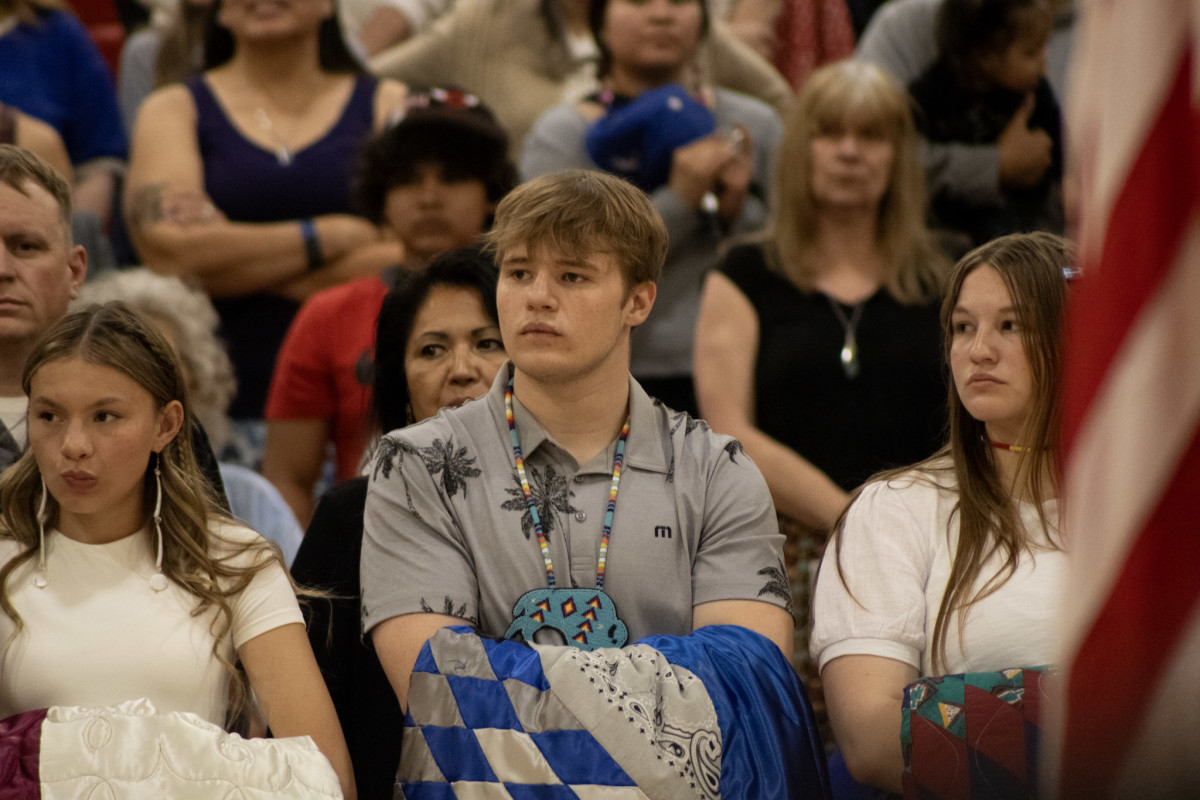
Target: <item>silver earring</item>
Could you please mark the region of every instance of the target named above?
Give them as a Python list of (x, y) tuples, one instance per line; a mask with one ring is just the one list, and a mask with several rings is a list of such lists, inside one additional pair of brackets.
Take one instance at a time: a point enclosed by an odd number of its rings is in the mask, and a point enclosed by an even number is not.
[(48, 576), (46, 564), (46, 550), (44, 526), (48, 492), (43, 478), (42, 480), (42, 492), (37, 517), (39, 532), (39, 567), (33, 579), (33, 583), (36, 588), (43, 589), (48, 585)]
[(156, 593), (164, 591), (168, 587), (167, 577), (162, 573), (163, 550), (163, 537), (161, 527), (161, 511), (163, 495), (160, 466), (162, 457), (160, 452), (156, 458), (155, 466), (156, 498), (153, 519), (155, 529), (157, 546), (156, 565), (156, 571), (150, 580), (150, 586)]

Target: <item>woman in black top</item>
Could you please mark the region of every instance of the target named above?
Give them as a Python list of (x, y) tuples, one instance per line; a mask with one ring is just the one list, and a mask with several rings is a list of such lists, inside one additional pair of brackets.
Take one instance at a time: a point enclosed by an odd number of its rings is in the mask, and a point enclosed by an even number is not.
[(716, 430), (738, 436), (764, 473), (779, 511), (813, 528), (829, 528), (845, 505), (847, 493), (877, 470), (928, 455), (939, 445), (944, 416), (936, 298), (945, 261), (923, 223), (923, 177), (916, 155), (916, 140), (905, 91), (875, 66), (842, 61), (814, 73), (792, 109), (780, 154), (773, 224), (761, 243), (733, 249), (720, 270), (708, 276), (697, 334), (696, 375), (703, 415)]
[[(809, 78), (786, 120), (777, 173), (772, 223), (759, 243), (732, 249), (720, 270), (707, 275), (695, 340), (695, 379), (701, 414), (717, 431), (738, 437), (763, 473), (789, 540), (793, 568), (819, 556), (825, 534), (845, 507), (849, 492), (877, 470), (929, 456), (939, 444), (944, 423), (944, 398), (936, 296), (945, 263), (923, 222), (924, 190), (915, 131), (904, 89), (872, 64), (844, 61), (820, 69)], [(807, 608), (807, 568), (795, 571), (796, 608), (803, 614)], [(807, 619), (797, 618), (798, 636), (805, 636)], [(798, 641), (798, 665), (803, 666), (806, 648)]]

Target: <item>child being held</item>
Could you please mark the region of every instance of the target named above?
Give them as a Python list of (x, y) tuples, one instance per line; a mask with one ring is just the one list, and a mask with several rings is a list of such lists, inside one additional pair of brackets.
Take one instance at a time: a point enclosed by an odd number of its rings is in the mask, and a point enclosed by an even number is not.
[(999, 178), (1003, 197), (999, 205), (982, 205), (949, 189), (930, 197), (933, 225), (965, 233), (976, 246), (1006, 233), (1042, 230), (1061, 233), (1064, 225), (1061, 195), (1062, 163), (1062, 136), (1059, 106), (1045, 77), (1046, 49), (1054, 20), (1049, 0), (944, 0), (937, 19), (938, 61), (908, 88), (919, 110), (916, 123), (925, 137), (934, 143), (998, 144), (1000, 149)]

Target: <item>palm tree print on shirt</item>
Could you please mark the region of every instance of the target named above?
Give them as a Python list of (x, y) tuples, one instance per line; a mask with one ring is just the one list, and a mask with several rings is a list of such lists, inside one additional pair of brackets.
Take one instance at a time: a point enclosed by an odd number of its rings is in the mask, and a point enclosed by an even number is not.
[[(680, 411), (672, 411), (670, 433), (672, 437), (682, 426), (685, 438), (697, 429), (707, 432), (710, 428), (703, 420), (694, 418), (686, 412)], [(675, 455), (672, 451), (672, 456), (665, 479), (667, 483), (673, 483), (675, 475)], [(664, 405), (659, 401), (655, 400), (656, 405)]]
[[(557, 473), (553, 465), (547, 465), (544, 471), (526, 464), (526, 472), (529, 478), (531, 492), (546, 540), (550, 541), (552, 532), (561, 526), (560, 514), (573, 514), (576, 510), (570, 503), (570, 494), (566, 477)], [(516, 469), (512, 473), (515, 488), (511, 487), (504, 491), (512, 497), (501, 505), (502, 509), (508, 511), (522, 511), (521, 525), (525, 538), (529, 539), (534, 533), (533, 519), (527, 504)]]
[(431, 446), (419, 448), (419, 454), (431, 477), (436, 481), (440, 473), (442, 487), (447, 497), (452, 499), (461, 487), (465, 498), (467, 480), (478, 477), (481, 473), (480, 469), (473, 466), (477, 459), (469, 456), (467, 447), (461, 447), (456, 450), (453, 444), (453, 438), (449, 437), (444, 443), (441, 439), (435, 439)]
[(383, 479), (389, 479), (393, 469), (399, 470), (402, 466), (404, 454), (416, 454), (416, 448), (408, 442), (385, 435), (379, 442), (377, 449), (373, 473), (373, 480), (378, 480), (382, 472)]
[(690, 435), (694, 430), (698, 428), (705, 432), (709, 430), (707, 423), (700, 419), (694, 418), (686, 412), (679, 411), (674, 413), (670, 430), (672, 436), (682, 426), (684, 429), (684, 436)]
[(420, 602), (422, 612), (427, 613), (435, 613), (459, 618), (464, 620), (473, 627), (478, 628), (479, 625), (477, 617), (467, 614), (467, 605), (465, 602), (457, 606), (451, 597), (445, 596), (443, 599), (442, 609), (434, 609), (423, 597)]
[(418, 455), (417, 448), (409, 442), (388, 436), (384, 436), (379, 442), (376, 454), (372, 480), (379, 480), (381, 473), (384, 480), (390, 479), (393, 468), (399, 475), (404, 487), (406, 507), (417, 519), (422, 519), (414, 506), (411, 493), (406, 476), (403, 471), (403, 463), (405, 455)]
[(781, 561), (777, 567), (769, 566), (758, 570), (756, 574), (768, 577), (767, 583), (759, 591), (757, 596), (772, 595), (785, 600), (785, 609), (791, 614), (793, 610), (792, 594), (784, 565)]

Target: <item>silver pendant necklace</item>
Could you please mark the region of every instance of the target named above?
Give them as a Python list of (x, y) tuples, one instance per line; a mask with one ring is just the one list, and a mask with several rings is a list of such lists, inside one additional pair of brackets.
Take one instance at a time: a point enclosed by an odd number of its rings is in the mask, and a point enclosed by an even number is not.
[(853, 306), (852, 312), (848, 318), (840, 303), (832, 296), (826, 295), (832, 309), (844, 330), (843, 346), (840, 352), (840, 360), (844, 374), (849, 379), (855, 379), (860, 371), (856, 332), (865, 304), (865, 300)]
[(271, 141), (273, 146), (270, 148), (281, 167), (288, 167), (294, 162), (295, 152), (289, 142), (293, 140), (299, 120), (294, 119), (287, 137), (273, 122), (265, 107), (264, 98), (269, 97), (268, 93), (253, 85), (240, 67), (236, 71), (236, 75), (244, 90), (253, 97), (255, 122)]
[(263, 105), (258, 105), (255, 109), (256, 120), (260, 127), (275, 143), (274, 154), (279, 164), (284, 167), (290, 166), (293, 160), (293, 154), (286, 141), (276, 130)]

